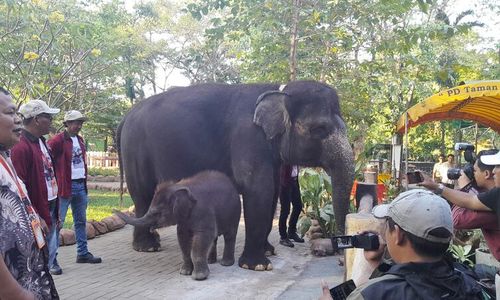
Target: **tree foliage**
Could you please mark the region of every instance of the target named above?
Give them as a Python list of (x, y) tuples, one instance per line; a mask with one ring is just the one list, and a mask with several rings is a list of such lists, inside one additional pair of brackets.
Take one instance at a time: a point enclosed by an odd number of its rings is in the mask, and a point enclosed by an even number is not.
[[(88, 132), (97, 137), (112, 135), (122, 115), (130, 106), (151, 94), (159, 93), (167, 89), (169, 77), (180, 71), (191, 83), (212, 82), (240, 83), (261, 82), (286, 82), (292, 79), (312, 79), (325, 82), (337, 88), (342, 100), (342, 107), (352, 141), (368, 147), (377, 143), (386, 143), (392, 135), (396, 121), (407, 108), (444, 88), (453, 86), (463, 81), (500, 78), (499, 39), (487, 40), (477, 34), (486, 25), (480, 21), (484, 11), (500, 12), (500, 4), (484, 0), (475, 0), (474, 10), (454, 11), (454, 1), (438, 0), (195, 0), (186, 1), (164, 0), (136, 1), (134, 7), (126, 7), (118, 0), (103, 1), (53, 0), (4, 0), (0, 5), (0, 84), (10, 89), (20, 103), (32, 98), (40, 98), (63, 109), (79, 109), (89, 114), (92, 120)], [(413, 141), (410, 153), (416, 158), (428, 158), (431, 151), (446, 151), (460, 136), (458, 129), (450, 122), (425, 125), (409, 131)]]

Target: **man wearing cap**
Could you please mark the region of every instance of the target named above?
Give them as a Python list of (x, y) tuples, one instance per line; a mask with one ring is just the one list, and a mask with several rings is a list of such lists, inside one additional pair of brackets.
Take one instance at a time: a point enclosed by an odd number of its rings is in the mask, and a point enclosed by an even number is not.
[(56, 255), (58, 247), (57, 229), (59, 225), (59, 201), (57, 196), (58, 190), (50, 149), (47, 145), (43, 135), (48, 134), (52, 123), (53, 115), (57, 114), (60, 110), (56, 108), (50, 108), (43, 100), (32, 100), (18, 108), (21, 115), (22, 115), (24, 128), (19, 142), (12, 148), (11, 157), (14, 166), (18, 175), (25, 184), (32, 203), (46, 225), (46, 231), (48, 245), (49, 257), (48, 265), (52, 274), (58, 274), (60, 269), (57, 262)]
[(428, 176), (424, 175), (424, 181), (419, 184), (433, 191), (437, 194), (440, 195), (450, 202), (458, 206), (478, 211), (491, 211), (496, 212), (500, 220), (500, 151), (495, 154), (489, 155), (483, 155), (479, 158), (484, 165), (495, 166), (493, 170), (493, 176), (495, 184), (494, 188), (486, 192), (475, 195), (448, 188), (442, 184), (438, 184), (433, 181)]
[(69, 206), (71, 205), (73, 218), (74, 222), (77, 247), (77, 263), (101, 263), (101, 258), (93, 256), (88, 250), (87, 244), (86, 221), (86, 211), (88, 202), (86, 181), (87, 171), (85, 145), (83, 138), (78, 135), (81, 129), (83, 124), (87, 119), (81, 112), (74, 110), (70, 110), (65, 114), (63, 123), (66, 128), (64, 132), (58, 134), (48, 141), (51, 148), (55, 162), (55, 168), (58, 175), (58, 181), (60, 204), (60, 210), (61, 220), (64, 224), (65, 217)]
[[(462, 272), (457, 270), (443, 259), (453, 235), (453, 225), (450, 207), (443, 199), (431, 192), (421, 189), (417, 189), (402, 193), (390, 203), (374, 207), (373, 215), (385, 223), (381, 248), (377, 251), (365, 251), (365, 255), (371, 264), (379, 265), (378, 271), (384, 275), (371, 279), (354, 290), (347, 299), (482, 299), (481, 289), (474, 279)], [(385, 248), (395, 264), (391, 265), (382, 264), (382, 255)], [(323, 295), (321, 299), (328, 299), (329, 288), (323, 285)]]
[[(500, 262), (500, 226), (496, 214), (490, 211), (478, 211), (452, 205), (452, 215), (455, 229), (481, 229), (487, 245), (492, 255)], [(474, 170), (472, 182), (464, 172), (460, 177), (458, 182), (463, 181), (462, 184), (466, 184), (459, 190), (478, 195), (481, 192), (485, 192), (495, 188), (495, 184), (493, 172), (495, 166), (482, 164), (481, 156), (495, 154), (499, 151), (493, 148), (489, 150), (483, 150), (477, 153), (477, 158), (473, 166)]]

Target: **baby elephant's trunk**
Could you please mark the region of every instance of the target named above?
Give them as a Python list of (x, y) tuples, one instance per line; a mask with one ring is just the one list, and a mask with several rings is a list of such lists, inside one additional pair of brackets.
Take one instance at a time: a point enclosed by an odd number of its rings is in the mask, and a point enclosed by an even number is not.
[(115, 215), (116, 214), (128, 224), (138, 227), (152, 227), (156, 224), (155, 219), (151, 213), (150, 212), (146, 213), (143, 217), (139, 218), (132, 217), (120, 211), (114, 210)]

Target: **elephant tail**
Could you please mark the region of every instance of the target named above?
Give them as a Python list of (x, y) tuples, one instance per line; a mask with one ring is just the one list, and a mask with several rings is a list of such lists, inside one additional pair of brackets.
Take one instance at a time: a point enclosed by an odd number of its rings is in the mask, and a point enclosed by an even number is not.
[(147, 213), (147, 214), (140, 218), (138, 218), (132, 217), (120, 211), (114, 209), (113, 212), (114, 213), (122, 219), (125, 223), (138, 227), (152, 227), (156, 223), (154, 219), (151, 215)]
[(120, 177), (120, 207), (123, 207), (123, 197), (124, 189), (123, 191), (124, 175), (121, 151), (121, 133), (123, 126), (126, 117), (124, 117), (122, 121), (120, 123), (117, 129), (116, 136), (116, 147), (118, 156), (118, 160)]

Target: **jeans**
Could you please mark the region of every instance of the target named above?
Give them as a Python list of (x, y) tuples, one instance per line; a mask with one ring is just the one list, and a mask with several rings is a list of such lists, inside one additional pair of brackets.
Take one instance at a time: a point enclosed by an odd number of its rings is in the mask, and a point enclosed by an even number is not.
[(55, 200), (49, 201), (49, 209), (51, 220), (52, 225), (49, 229), (49, 232), (46, 238), (47, 239), (47, 243), (49, 255), (49, 259), (48, 264), (49, 268), (51, 268), (56, 260), (57, 252), (59, 246), (59, 242), (58, 235), (59, 231), (57, 229), (57, 199), (53, 199)]
[(88, 252), (87, 244), (86, 221), (86, 212), (88, 201), (87, 194), (85, 188), (85, 183), (72, 181), (72, 194), (71, 198), (60, 198), (60, 213), (62, 226), (65, 220), (69, 205), (71, 205), (72, 213), (74, 222), (76, 242), (77, 244), (77, 256), (86, 255)]
[(288, 229), (288, 234), (296, 233), (296, 227), (298, 219), (302, 209), (302, 204), (299, 185), (297, 177), (291, 179), (291, 182), (286, 186), (281, 186), (280, 197), (280, 205), (281, 207), (279, 221), (279, 231), (281, 238), (287, 238), (287, 228), (286, 223), (288, 216), (290, 212), (290, 203), (294, 206), (290, 217)]

